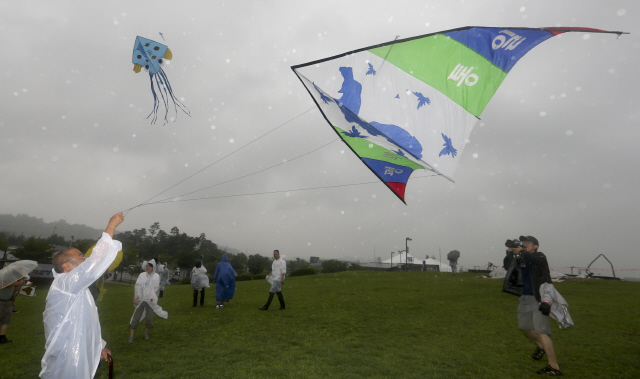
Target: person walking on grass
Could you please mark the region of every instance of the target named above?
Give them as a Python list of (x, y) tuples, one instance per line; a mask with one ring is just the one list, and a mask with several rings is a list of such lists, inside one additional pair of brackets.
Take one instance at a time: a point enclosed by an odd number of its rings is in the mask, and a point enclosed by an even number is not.
[(198, 291), (200, 291), (200, 306), (204, 307), (205, 289), (210, 287), (209, 283), (209, 279), (207, 275), (206, 276), (207, 271), (201, 261), (196, 261), (195, 266), (192, 270), (192, 278), (191, 282), (193, 291), (193, 307), (197, 306)]
[(161, 298), (163, 297), (164, 289), (169, 277), (169, 269), (167, 265), (167, 262), (159, 262), (158, 264), (157, 273), (159, 274), (160, 278), (159, 286), (158, 291), (158, 297)]
[(12, 320), (12, 315), (14, 311), (12, 300), (14, 296), (16, 287), (18, 290), (21, 286), (26, 285), (28, 279), (16, 281), (1, 289), (0, 290), (0, 344), (12, 342), (12, 340), (8, 340), (5, 335)]
[(226, 253), (222, 257), (221, 262), (217, 264), (214, 276), (214, 281), (216, 289), (216, 309), (223, 308), (223, 303), (228, 301), (233, 298), (235, 290), (235, 272), (229, 262), (228, 264), (228, 257)]
[(533, 360), (540, 360), (546, 353), (548, 362), (547, 366), (536, 372), (547, 376), (561, 376), (562, 372), (557, 362), (553, 343), (551, 339), (550, 318), (551, 304), (547, 302), (541, 302), (540, 288), (543, 283), (551, 283), (550, 271), (546, 257), (543, 253), (538, 251), (539, 245), (538, 240), (531, 236), (520, 236), (519, 239), (523, 246), (519, 255), (519, 261), (522, 280), (522, 294), (519, 299), (518, 316), (518, 324), (526, 336), (538, 346), (532, 355)]
[(286, 269), (286, 261), (280, 257), (279, 250), (274, 250), (273, 254), (274, 260), (272, 264), (272, 270), (267, 277), (272, 285), (269, 293), (269, 297), (266, 304), (262, 307), (258, 309), (263, 310), (268, 310), (274, 295), (277, 294), (280, 304), (279, 310), (285, 310), (285, 304), (283, 296), (281, 292), (281, 288), (283, 284), (285, 279)]
[(160, 278), (158, 274), (154, 272), (156, 264), (154, 260), (147, 262), (143, 262), (143, 267), (145, 267), (145, 272), (140, 274), (137, 279), (135, 286), (134, 303), (136, 308), (130, 321), (130, 335), (127, 342), (132, 343), (134, 339), (134, 333), (143, 317), (145, 320), (145, 328), (143, 336), (145, 340), (149, 339), (149, 332), (153, 325), (153, 316), (154, 312), (160, 317), (167, 319), (169, 314), (158, 305), (158, 290)]
[(112, 239), (117, 226), (125, 220), (121, 212), (111, 218), (101, 238), (97, 243), (90, 257), (86, 258), (82, 252), (73, 248), (55, 254), (53, 258), (53, 280), (46, 299), (46, 305), (43, 317), (46, 342), (44, 346), (46, 350), (41, 362), (42, 369), (39, 376), (43, 378), (93, 378), (100, 360), (106, 360), (111, 351), (105, 348), (106, 343), (101, 337), (101, 331), (98, 313), (93, 297), (87, 288), (103, 274), (115, 259), (117, 254), (122, 248), (122, 244)]
[(457, 263), (460, 256), (460, 252), (457, 250), (451, 250), (447, 255), (447, 259), (449, 260), (449, 264), (451, 267), (453, 275), (454, 277), (457, 271)]

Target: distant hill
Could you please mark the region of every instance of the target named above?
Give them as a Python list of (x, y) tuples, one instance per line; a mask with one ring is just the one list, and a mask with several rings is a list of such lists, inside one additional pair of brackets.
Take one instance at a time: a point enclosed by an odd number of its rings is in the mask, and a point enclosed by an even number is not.
[(13, 215), (7, 214), (0, 214), (0, 231), (10, 234), (14, 234), (18, 235), (23, 234), (27, 237), (33, 236), (42, 238), (46, 238), (50, 236), (54, 233), (67, 239), (70, 239), (72, 235), (76, 240), (81, 239), (99, 239), (101, 235), (102, 231), (85, 225), (77, 224), (69, 224), (63, 219), (48, 224), (41, 219), (24, 214)]

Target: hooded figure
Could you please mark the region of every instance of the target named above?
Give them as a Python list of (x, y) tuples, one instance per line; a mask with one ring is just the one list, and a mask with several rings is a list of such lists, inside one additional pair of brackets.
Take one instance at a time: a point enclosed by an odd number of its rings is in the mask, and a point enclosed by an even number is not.
[(209, 283), (209, 279), (207, 275), (206, 276), (207, 271), (201, 261), (197, 261), (195, 266), (192, 270), (192, 274), (191, 285), (194, 291), (193, 296), (193, 306), (196, 307), (197, 303), (197, 299), (198, 291), (200, 291), (200, 305), (204, 306), (205, 289), (210, 287)]
[(145, 272), (139, 275), (135, 285), (134, 305), (135, 309), (130, 322), (131, 326), (131, 331), (128, 343), (133, 341), (133, 335), (141, 319), (145, 318), (145, 332), (142, 338), (149, 339), (148, 332), (153, 326), (152, 321), (154, 312), (160, 317), (167, 319), (169, 314), (161, 308), (157, 303), (158, 299), (157, 293), (159, 285), (160, 279), (158, 274), (154, 272), (156, 267), (154, 259), (148, 262), (143, 262), (143, 267), (145, 268)]
[(166, 261), (165, 264), (158, 263), (156, 272), (159, 274), (160, 279), (158, 291), (158, 297), (161, 298), (163, 297), (164, 287), (168, 280), (169, 276), (169, 269), (166, 264)]
[(216, 267), (214, 276), (214, 280), (216, 287), (216, 308), (220, 308), (223, 307), (223, 302), (227, 302), (233, 298), (235, 290), (235, 273), (232, 267), (228, 261), (228, 256), (224, 254), (220, 263)]

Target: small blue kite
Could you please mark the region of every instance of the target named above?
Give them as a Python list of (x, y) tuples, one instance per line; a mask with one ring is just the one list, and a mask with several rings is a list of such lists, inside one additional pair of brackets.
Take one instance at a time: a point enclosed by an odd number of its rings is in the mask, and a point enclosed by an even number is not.
[(190, 116), (189, 109), (176, 98), (166, 75), (162, 68), (167, 60), (172, 60), (172, 52), (167, 46), (145, 38), (137, 36), (134, 45), (132, 62), (134, 65), (134, 72), (138, 73), (143, 69), (150, 74), (151, 89), (154, 99), (154, 106), (152, 111), (147, 118), (153, 115), (151, 123), (156, 123), (160, 100), (156, 92), (154, 84), (154, 79), (158, 88), (158, 92), (165, 108), (165, 124), (168, 122), (167, 117), (169, 109), (169, 100), (173, 102), (177, 118), (177, 108), (179, 108), (186, 114)]

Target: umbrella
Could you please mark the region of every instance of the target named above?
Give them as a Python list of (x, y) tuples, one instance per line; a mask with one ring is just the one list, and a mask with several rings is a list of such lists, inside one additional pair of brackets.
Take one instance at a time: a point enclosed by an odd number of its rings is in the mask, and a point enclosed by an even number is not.
[(454, 251), (450, 251), (447, 255), (447, 259), (450, 261), (454, 261), (454, 262), (458, 260), (460, 256), (460, 252), (456, 250), (452, 250)]
[(10, 264), (0, 270), (0, 288), (4, 288), (16, 281), (24, 277), (38, 266), (37, 262), (29, 260), (20, 260), (22, 261), (17, 261)]

